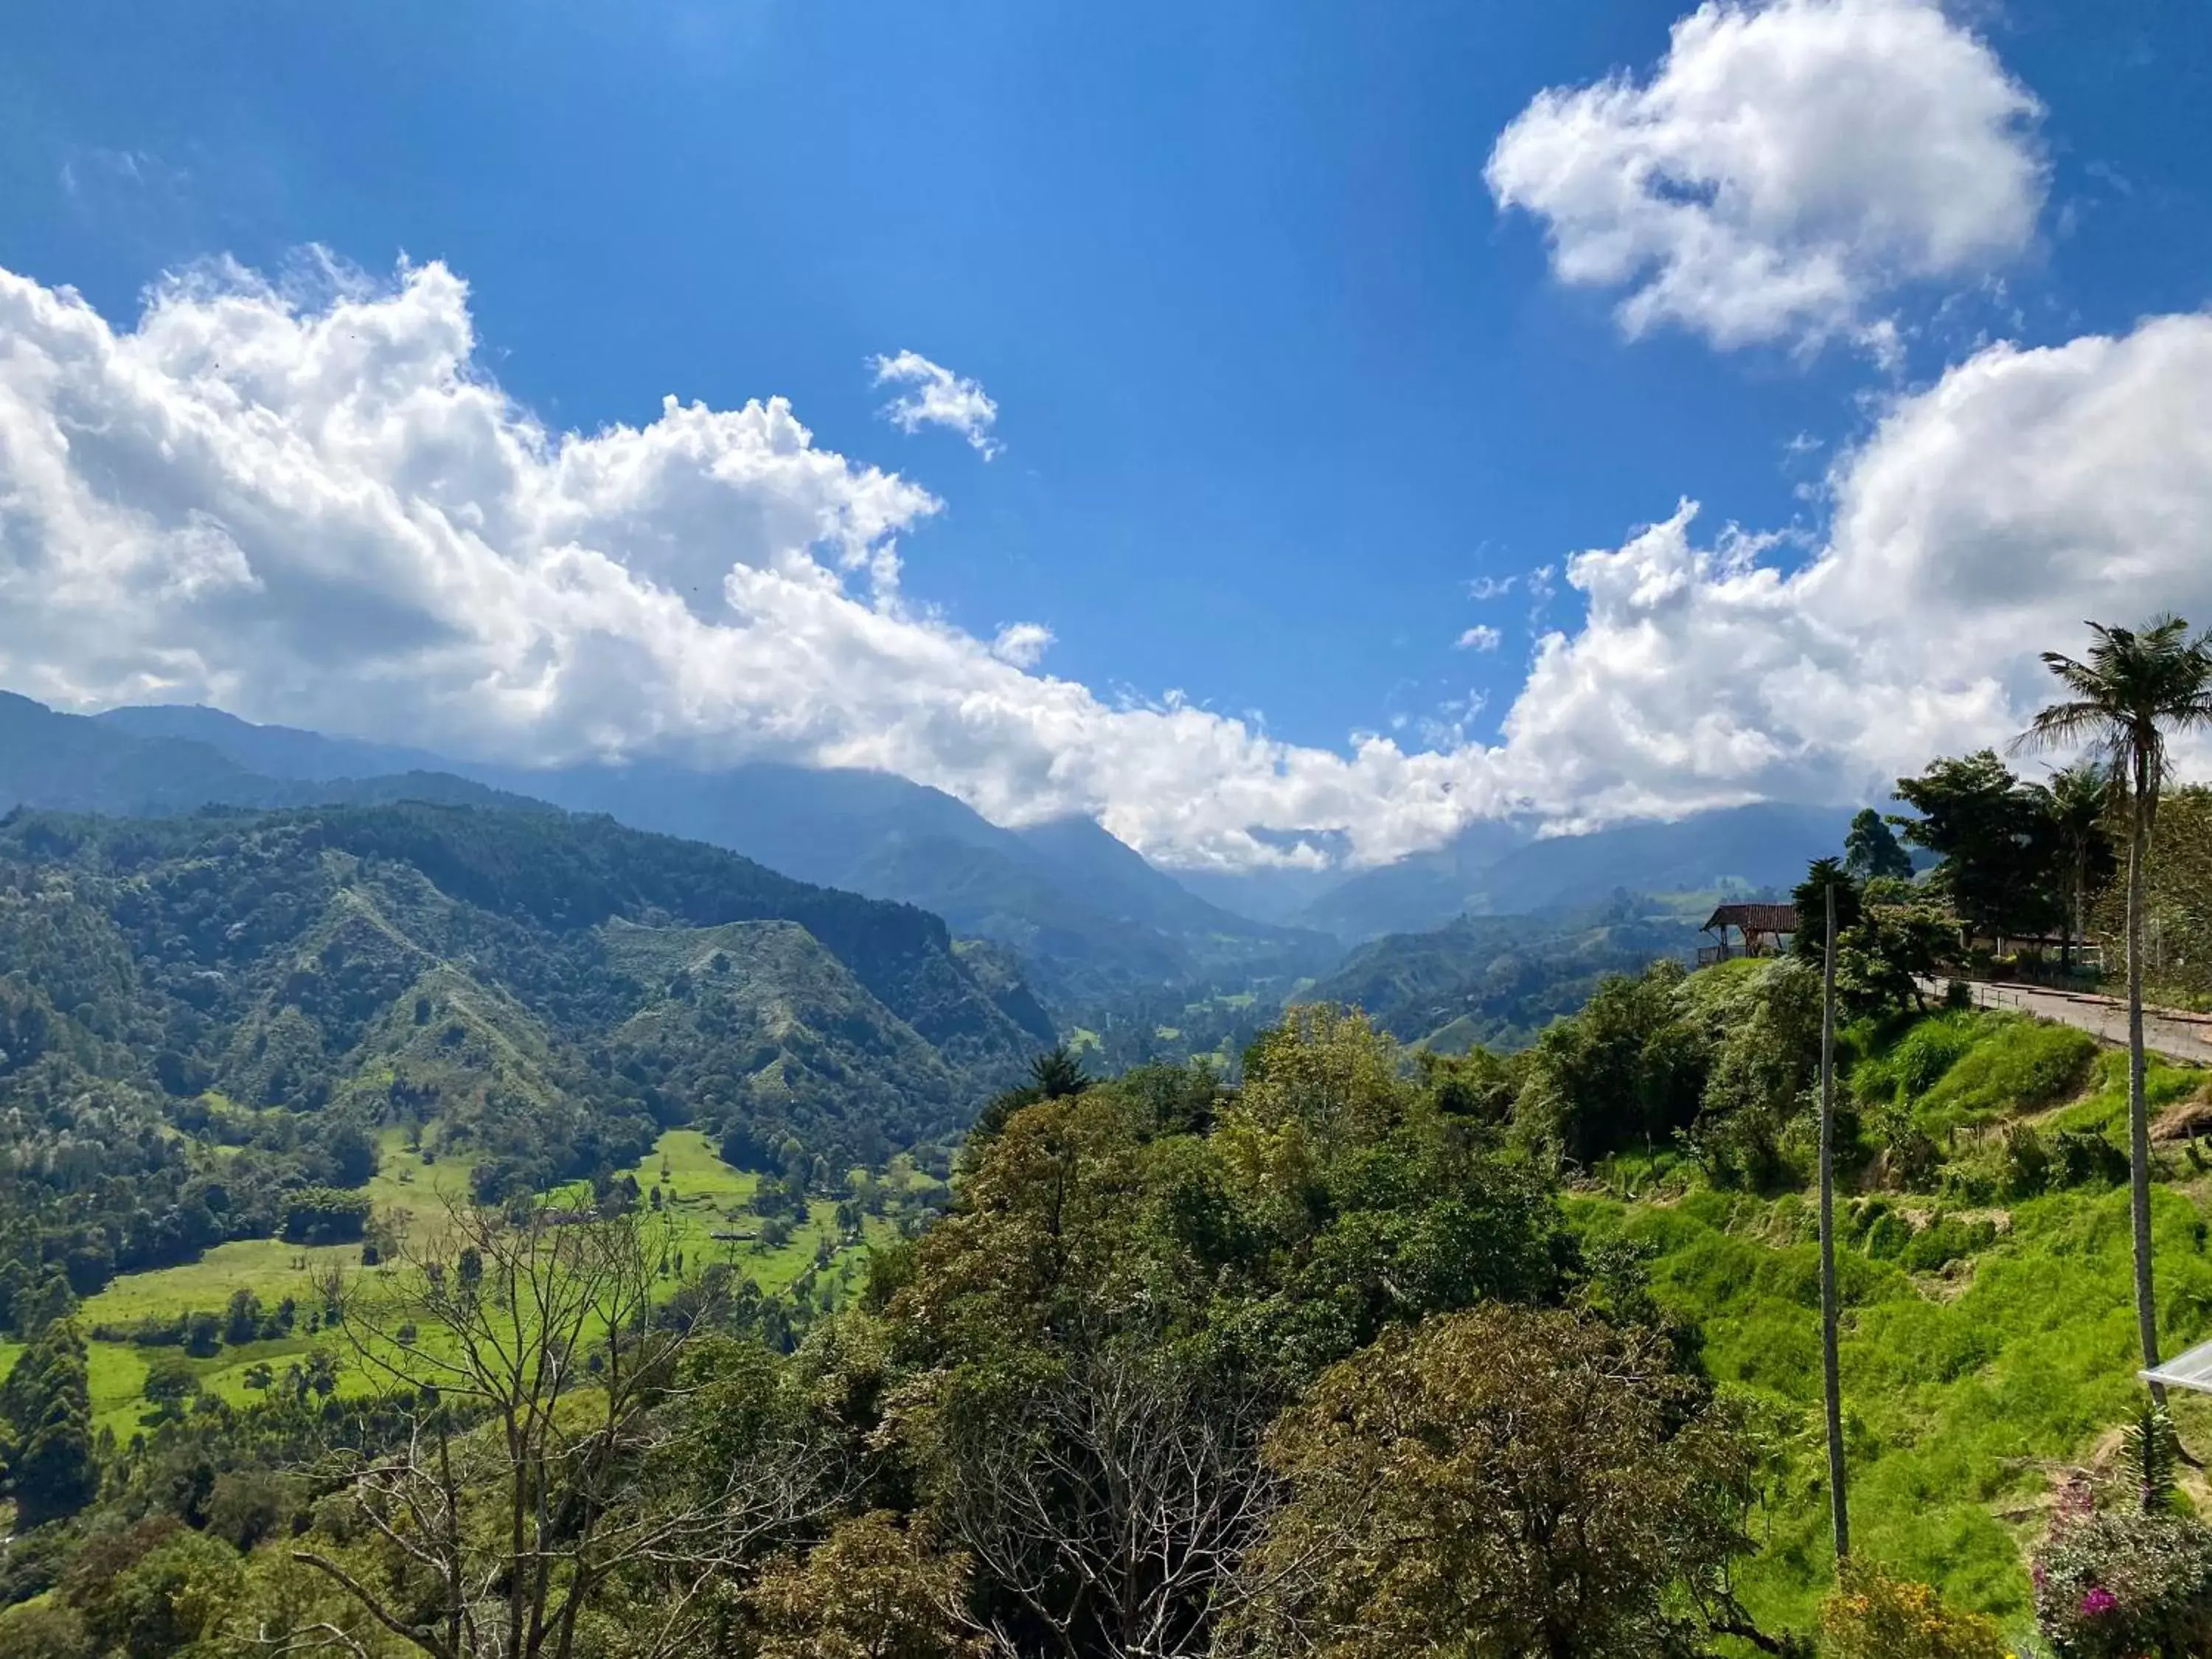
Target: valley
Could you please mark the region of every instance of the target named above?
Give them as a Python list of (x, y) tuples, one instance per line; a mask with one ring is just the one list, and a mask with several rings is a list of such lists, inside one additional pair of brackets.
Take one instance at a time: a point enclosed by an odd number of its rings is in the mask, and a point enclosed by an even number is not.
[[(947, 1528), (898, 1571), (980, 1573), (971, 1600), (935, 1605), (933, 1642), (999, 1620), (1015, 1651), (1109, 1649), (1089, 1601), (1008, 1555), (1008, 1516), (1069, 1529), (1050, 1547), (1103, 1562), (1166, 1448), (1243, 1519), (1217, 1522), (1239, 1571), (1389, 1504), (1411, 1473), (1340, 1502), (1339, 1442), (1296, 1440), (1307, 1404), (1389, 1374), (1389, 1411), (1427, 1410), (1407, 1432), (1481, 1446), (1485, 1389), (1506, 1388), (1514, 1414), (1623, 1387), (1616, 1426), (1563, 1441), (1573, 1496), (1668, 1490), (1680, 1457), (1717, 1460), (1648, 1517), (1650, 1601), (1612, 1594), (1589, 1617), (1598, 1649), (1641, 1618), (1722, 1659), (1782, 1650), (1837, 1615), (1819, 1416), (1820, 1272), (1813, 1198), (1821, 976), (1798, 943), (1691, 969), (1715, 905), (1793, 887), (1773, 816), (1541, 841), (1506, 834), (1485, 853), (1531, 907), (1494, 910), (1469, 848), (1414, 876), (1340, 883), (1333, 925), (1463, 899), (1437, 925), (1349, 938), (1225, 916), (1124, 849), (1056, 832), (1052, 856), (1097, 860), (1089, 911), (1058, 911), (1044, 854), (936, 850), (863, 811), (779, 805), (842, 823), (843, 863), (994, 895), (972, 932), (905, 900), (811, 884), (737, 853), (442, 773), (281, 778), (177, 734), (35, 713), (45, 759), (0, 769), (19, 803), (0, 830), (0, 1406), (23, 1546), (0, 1547), (0, 1592), (35, 1607), (106, 1605), (73, 1560), (112, 1536), (137, 1573), (189, 1550), (252, 1578), (227, 1605), (355, 1619), (325, 1585), (283, 1581), (284, 1528), (386, 1574), (307, 1493), (344, 1449), (435, 1425), (480, 1461), (507, 1401), (557, 1373), (547, 1457), (487, 1465), (483, 1481), (568, 1481), (552, 1447), (647, 1364), (632, 1432), (658, 1433), (708, 1401), (734, 1440), (677, 1483), (749, 1474), (778, 1492), (777, 1559), (823, 1563), (872, 1526)], [(2123, 1490), (2134, 1401), (2124, 1057), (1950, 980), (1955, 969), (2044, 973), (1959, 947), (1965, 904), (2045, 905), (2043, 888), (1984, 880), (2027, 844), (2002, 819), (1923, 873), (1866, 813), (1837, 837), (1870, 872), (1847, 883), (1839, 941), (1839, 1354), (1853, 1524), (1867, 1559), (2016, 1645), (2048, 1623), (2032, 1576), (2088, 1495)], [(2148, 1069), (2161, 1339), (2175, 1348), (2212, 1336), (2212, 1170), (2195, 1137), (2212, 1118), (2212, 1073), (2160, 1057)], [(1129, 1579), (1120, 1594), (1190, 1634), (1208, 1629), (1212, 1569)], [(2209, 797), (2180, 788), (2150, 891), (2185, 906)], [(600, 1501), (628, 1528), (675, 1476), (641, 1455)], [(270, 766), (332, 759), (311, 735), (244, 727)], [(1065, 1459), (1105, 1484), (1097, 1514), (1052, 1494)], [(648, 1558), (605, 1595), (665, 1601), (672, 1581)], [(2180, 1444), (2212, 1440), (2212, 1401), (2173, 1401)], [(805, 787), (899, 803), (906, 788), (850, 777)], [(1482, 1367), (1523, 1351), (1552, 1381), (1482, 1379)], [(1253, 1617), (1313, 1617), (1287, 1587), (1255, 1601)], [(1927, 791), (1922, 842), (1948, 834), (1948, 800)], [(441, 1547), (479, 1559), (486, 1534), (457, 1522)], [(1486, 1534), (1476, 1508), (1419, 1547)], [(2176, 1506), (2212, 1498), (2192, 1469), (2172, 1480)]]

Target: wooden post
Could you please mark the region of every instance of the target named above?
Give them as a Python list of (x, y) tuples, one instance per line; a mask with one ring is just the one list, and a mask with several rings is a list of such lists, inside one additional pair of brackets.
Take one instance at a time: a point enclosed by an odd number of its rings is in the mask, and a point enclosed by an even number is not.
[(1822, 1353), (1832, 1516), (1835, 1550), (1839, 1566), (1850, 1555), (1838, 1354), (1838, 1296), (1836, 1275), (1833, 1175), (1835, 991), (1837, 933), (1834, 888), (1831, 882), (1825, 886), (1826, 924), (1823, 953), (1823, 1007), (1820, 1070), (1820, 1115), (1819, 1130), (1819, 1235), (1821, 1281)]

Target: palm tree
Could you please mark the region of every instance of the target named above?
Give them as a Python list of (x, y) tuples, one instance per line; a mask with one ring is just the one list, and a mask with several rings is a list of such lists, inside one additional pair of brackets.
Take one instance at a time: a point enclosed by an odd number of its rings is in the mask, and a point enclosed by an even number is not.
[(2104, 850), (2104, 820), (2113, 793), (2111, 768), (2094, 759), (2085, 759), (2053, 772), (2047, 784), (2035, 787), (2041, 805), (2057, 835), (2069, 884), (2062, 955), (2063, 966), (2071, 972), (2076, 945), (2085, 940), (2087, 897), (2092, 866), (2104, 864), (2110, 855)]
[[(2156, 1369), (2159, 1358), (2153, 1288), (2149, 1201), (2150, 1161), (2145, 1089), (2142, 998), (2144, 883), (2160, 791), (2168, 774), (2168, 734), (2212, 727), (2212, 636), (2192, 635), (2181, 618), (2157, 616), (2138, 631), (2089, 623), (2093, 639), (2086, 662), (2051, 651), (2041, 655), (2068, 695), (2039, 711), (2014, 746), (2085, 748), (2118, 790), (2128, 817), (2126, 933), (2130, 1165), (2136, 1313), (2146, 1369)], [(2164, 1388), (2154, 1382), (2152, 1395), (2163, 1407)]]
[(1838, 923), (1837, 890), (1849, 879), (1835, 859), (1816, 860), (1799, 896), (1815, 885), (1820, 890), (1824, 925), (1821, 939), (1823, 993), (1820, 1085), (1819, 1164), (1819, 1233), (1824, 1395), (1833, 1542), (1840, 1570), (1850, 1554), (1838, 1352), (1839, 1297), (1836, 1268), (1834, 1208), (1834, 1081), (1836, 986)]

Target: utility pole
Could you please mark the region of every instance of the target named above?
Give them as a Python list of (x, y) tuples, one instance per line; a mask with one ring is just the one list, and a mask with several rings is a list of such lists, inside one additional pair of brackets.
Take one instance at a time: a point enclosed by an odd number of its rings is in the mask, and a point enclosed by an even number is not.
[(1820, 1111), (1819, 1137), (1819, 1230), (1821, 1285), (1822, 1348), (1828, 1462), (1834, 1547), (1839, 1567), (1849, 1557), (1850, 1550), (1838, 1353), (1838, 1297), (1835, 1256), (1833, 1168), (1835, 1001), (1837, 927), (1833, 879), (1825, 884), (1826, 927), (1823, 951), (1823, 1008), (1820, 1069)]

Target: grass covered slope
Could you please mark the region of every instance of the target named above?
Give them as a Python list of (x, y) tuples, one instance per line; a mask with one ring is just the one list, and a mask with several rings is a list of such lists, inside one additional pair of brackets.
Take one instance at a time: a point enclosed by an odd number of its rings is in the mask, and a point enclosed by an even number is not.
[[(1952, 1601), (1995, 1614), (2022, 1637), (2033, 1630), (2027, 1553), (2041, 1539), (2056, 1493), (2076, 1471), (2111, 1463), (2114, 1429), (2140, 1408), (2124, 1172), (2124, 1063), (2079, 1033), (2013, 1016), (1947, 1012), (1869, 1045), (1850, 1077), (1865, 1155), (1839, 1212), (1843, 1370), (1854, 1546), (1862, 1555), (1939, 1587)], [(1716, 1191), (1667, 1157), (1614, 1164), (1571, 1206), (1587, 1237), (1632, 1241), (1650, 1252), (1655, 1291), (1665, 1305), (1698, 1325), (1713, 1376), (1765, 1397), (1795, 1428), (1768, 1547), (1741, 1572), (1746, 1602), (1772, 1625), (1804, 1625), (1833, 1581), (1820, 1423), (1819, 1271), (1815, 1211), (1808, 1194)], [(2212, 1261), (2207, 1255), (2209, 1182), (2191, 1142), (2166, 1142), (2154, 1212), (2161, 1332), (2166, 1352), (2212, 1337)], [(2159, 1064), (2152, 1075), (2153, 1111), (2205, 1096), (2207, 1073)], [(2184, 1442), (2212, 1451), (2212, 1402), (2175, 1400)]]

